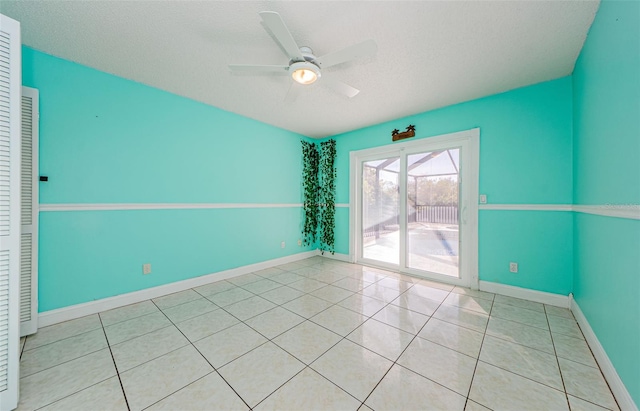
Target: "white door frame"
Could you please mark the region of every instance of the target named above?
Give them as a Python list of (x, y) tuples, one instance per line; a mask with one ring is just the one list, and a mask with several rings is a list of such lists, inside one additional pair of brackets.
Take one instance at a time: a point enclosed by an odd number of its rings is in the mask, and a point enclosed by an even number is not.
[[(400, 156), (401, 166), (406, 160), (406, 154), (430, 150), (430, 146), (443, 145), (452, 147), (457, 146), (462, 147), (461, 154), (461, 161), (463, 173), (460, 207), (460, 224), (464, 227), (459, 231), (465, 235), (461, 250), (460, 270), (461, 278), (436, 277), (438, 281), (469, 287), (478, 290), (478, 208), (479, 186), (479, 144), (480, 128), (473, 129), (410, 141), (350, 152), (350, 197), (349, 201), (350, 215), (349, 229), (350, 237), (349, 261), (374, 265), (384, 268), (398, 270), (395, 266), (382, 263), (368, 261), (362, 262), (361, 240), (362, 224), (359, 212), (362, 200), (361, 195), (362, 184), (360, 172), (362, 163), (368, 159), (387, 155), (391, 157)], [(401, 268), (401, 271), (412, 275), (423, 276), (423, 271)], [(406, 189), (406, 177), (400, 173), (399, 184)], [(406, 211), (406, 200), (401, 194), (400, 199), (400, 208)], [(405, 267), (405, 252), (400, 252), (400, 267)], [(400, 241), (401, 249), (405, 249), (406, 238), (400, 234)], [(406, 232), (406, 221), (400, 220), (401, 232)]]

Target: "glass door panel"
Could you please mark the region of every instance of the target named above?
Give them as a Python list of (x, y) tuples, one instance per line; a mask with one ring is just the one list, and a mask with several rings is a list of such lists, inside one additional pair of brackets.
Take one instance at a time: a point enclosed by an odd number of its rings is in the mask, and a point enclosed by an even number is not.
[(362, 230), (361, 234), (362, 254), (363, 258), (391, 264), (399, 265), (400, 247), (400, 220), (399, 191), (400, 157), (394, 157), (362, 162)]
[(407, 155), (406, 179), (407, 183), (406, 200), (407, 231), (406, 236), (406, 264), (408, 268), (460, 278), (459, 264), (460, 260), (460, 229), (459, 222), (460, 148), (450, 148)]

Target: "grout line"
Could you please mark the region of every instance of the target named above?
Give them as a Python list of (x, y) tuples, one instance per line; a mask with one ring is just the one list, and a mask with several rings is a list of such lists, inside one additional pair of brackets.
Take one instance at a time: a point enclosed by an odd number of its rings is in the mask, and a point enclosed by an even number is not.
[(56, 340), (45, 344), (43, 344), (33, 348), (25, 349), (26, 347), (26, 339), (24, 344), (23, 353), (24, 353), (35, 350), (63, 341), (89, 333), (101, 329), (101, 326), (100, 326), (93, 329), (76, 334)]
[[(397, 362), (416, 339), (418, 335), (430, 320), (432, 317), (431, 315), (427, 320), (414, 335), (405, 348), (401, 352), (396, 359), (392, 363), (391, 367), (387, 370), (378, 382), (369, 393), (365, 398), (365, 399), (362, 403), (364, 404), (384, 379), (386, 376), (395, 365), (402, 367), (402, 365), (397, 363)], [(445, 387), (441, 384), (416, 372), (417, 371), (409, 370), (439, 385)], [(434, 313), (443, 305), (444, 299), (443, 300), (434, 311)], [(398, 298), (409, 290), (404, 290), (396, 299)], [(445, 298), (446, 299), (451, 294), (450, 290)], [(446, 388), (454, 392), (456, 392), (447, 387)]]
[[(469, 385), (469, 389), (466, 396), (465, 405), (465, 409), (469, 400), (470, 394), (473, 384), (478, 365), (480, 361), (480, 358), (485, 339), (487, 334), (486, 333), (491, 316), (492, 311), (495, 303), (495, 296), (489, 311), (484, 331), (482, 334), (482, 340), (480, 345), (480, 349), (472, 375), (472, 377)], [(480, 404), (484, 406), (486, 404)]]
[(129, 411), (131, 410), (123, 384), (118, 369), (118, 367), (115, 360), (106, 332), (104, 325), (103, 325), (101, 317), (98, 315), (104, 336), (107, 343), (107, 347), (111, 356), (118, 379), (125, 401), (127, 408)]
[[(200, 379), (206, 377), (207, 376), (214, 372), (216, 372), (222, 379), (233, 391), (250, 410), (251, 408), (246, 402), (231, 385), (219, 372), (202, 353), (195, 345), (194, 343), (190, 341), (188, 337), (182, 332), (172, 320), (163, 313), (165, 316), (171, 323), (185, 338), (188, 342), (201, 356), (212, 368), (212, 371), (201, 377)], [(160, 401), (187, 387), (195, 382), (199, 380), (198, 378), (197, 380), (193, 381), (159, 400)], [(227, 327), (226, 329), (231, 327)]]

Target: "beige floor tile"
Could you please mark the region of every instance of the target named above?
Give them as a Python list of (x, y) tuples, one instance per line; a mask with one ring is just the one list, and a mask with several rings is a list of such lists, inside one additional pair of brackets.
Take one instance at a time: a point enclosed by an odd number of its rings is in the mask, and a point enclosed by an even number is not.
[(341, 301), (354, 294), (353, 292), (331, 285), (327, 285), (327, 286), (317, 290), (310, 294), (322, 299), (323, 299), (332, 303), (337, 303)]
[(163, 399), (146, 409), (146, 411), (207, 410), (208, 411), (239, 411), (248, 410), (247, 406), (220, 376), (217, 372), (212, 372)]
[(189, 290), (179, 292), (156, 298), (152, 300), (161, 310), (178, 305), (186, 303), (193, 300), (201, 298), (202, 296), (190, 288)]
[(127, 406), (119, 379), (116, 377), (112, 377), (85, 389), (62, 399), (39, 410), (42, 411), (75, 411), (98, 410), (121, 411), (128, 411)]
[(565, 394), (562, 392), (531, 380), (479, 361), (468, 398), (495, 411), (511, 411), (516, 410), (529, 411), (552, 410), (556, 411), (569, 410)]
[(205, 410), (210, 411), (234, 411), (249, 410), (247, 406), (220, 376), (217, 372), (213, 372), (205, 376), (157, 402), (145, 410), (148, 411)]
[(29, 376), (20, 379), (20, 399), (18, 407), (21, 410), (33, 410), (50, 404), (116, 375), (116, 371), (108, 348), (96, 352), (59, 365)]
[(465, 411), (491, 411), (490, 409), (479, 404), (471, 400), (467, 400), (467, 403), (465, 407)]
[(401, 292), (403, 292), (411, 288), (414, 284), (413, 282), (405, 281), (399, 278), (390, 277), (386, 277), (377, 282), (377, 285), (392, 289)]
[(99, 315), (104, 327), (120, 322), (156, 312), (160, 309), (150, 300), (146, 300), (141, 302), (113, 309), (108, 311), (102, 312)]
[(237, 286), (224, 280), (218, 281), (212, 283), (197, 287), (192, 289), (204, 297), (207, 298), (216, 294), (236, 288)]
[(462, 395), (466, 396), (472, 379), (477, 360), (473, 358), (450, 349), (420, 338), (416, 338), (398, 359), (397, 363), (430, 379)]
[(335, 305), (309, 319), (314, 322), (342, 336), (345, 336), (358, 327), (369, 318), (361, 314), (336, 305)]
[(251, 407), (255, 406), (304, 368), (304, 364), (271, 342), (267, 342), (249, 353), (229, 363), (218, 370), (222, 376), (236, 391), (245, 402)]
[(352, 292), (357, 292), (368, 286), (372, 284), (371, 282), (368, 282), (361, 279), (357, 279), (350, 277), (346, 277), (331, 284), (334, 286), (339, 287)]
[(102, 327), (99, 316), (96, 314), (88, 316), (37, 329), (37, 333), (29, 336), (26, 340), (24, 349), (29, 350), (67, 338), (88, 332)]
[(174, 323), (180, 322), (218, 309), (219, 307), (214, 304), (210, 301), (204, 298), (199, 298), (192, 301), (165, 309), (163, 309), (164, 314)]
[(263, 279), (258, 281), (247, 284), (241, 287), (255, 294), (261, 294), (268, 291), (278, 288), (283, 285), (279, 283), (268, 279)]
[(413, 339), (414, 335), (378, 321), (370, 319), (352, 332), (347, 338), (352, 341), (376, 353), (381, 355), (390, 360), (395, 361)]
[(356, 410), (360, 404), (360, 402), (310, 368), (306, 368), (281, 387), (262, 402), (254, 409), (257, 411), (299, 411), (303, 410), (307, 411), (346, 410)]
[(186, 386), (213, 371), (213, 369), (209, 364), (196, 350), (193, 346), (188, 345), (120, 374), (121, 381), (130, 407), (132, 411), (141, 410), (153, 404), (168, 395)]
[(104, 328), (108, 340), (110, 345), (114, 345), (171, 325), (171, 323), (162, 312), (156, 312), (154, 313), (124, 321)]
[(231, 315), (225, 311), (220, 309), (176, 324), (176, 325), (192, 343), (238, 323), (239, 321)]
[(240, 320), (244, 321), (263, 313), (275, 307), (275, 304), (259, 296), (254, 296), (240, 302), (226, 306), (224, 309), (225, 310)]
[(287, 351), (306, 364), (310, 364), (340, 340), (340, 336), (310, 321), (307, 321), (299, 325), (275, 338), (273, 342)]
[(406, 293), (402, 294), (396, 299), (391, 302), (391, 304), (413, 311), (429, 316), (433, 314), (437, 309), (441, 303), (437, 301), (421, 297), (414, 294)]
[(527, 309), (540, 312), (545, 312), (543, 304), (527, 300), (506, 296), (499, 294), (495, 296), (494, 302), (513, 306)]
[(428, 287), (433, 288), (439, 289), (445, 291), (450, 292), (454, 289), (453, 285), (441, 283), (433, 281), (421, 279), (418, 283)]
[(365, 399), (394, 363), (383, 357), (348, 340), (343, 340), (310, 365), (313, 369), (361, 401)]
[(369, 297), (388, 303), (396, 299), (402, 292), (388, 288), (378, 285), (378, 283), (374, 283), (360, 291), (360, 294)]
[(417, 334), (427, 321), (429, 317), (414, 311), (411, 311), (395, 305), (389, 304), (371, 318), (413, 334)]
[(326, 286), (327, 284), (323, 282), (310, 278), (304, 278), (304, 279), (288, 284), (289, 287), (296, 289), (302, 292), (309, 293), (319, 289)]
[(447, 291), (437, 288), (426, 285), (422, 282), (409, 289), (407, 292), (409, 294), (433, 300), (439, 302), (443, 302), (451, 292)]
[(529, 326), (521, 323), (503, 319), (496, 317), (491, 317), (486, 332), (490, 335), (511, 342), (523, 345), (543, 351), (554, 355), (554, 349), (549, 330)]
[(465, 406), (466, 397), (458, 394), (426, 378), (398, 365), (394, 365), (381, 381), (367, 400), (365, 404), (376, 410), (425, 410), (462, 411)]
[(306, 320), (304, 318), (292, 312), (281, 307), (276, 307), (246, 321), (246, 324), (254, 329), (269, 339), (272, 339), (286, 331), (301, 323)]
[(274, 304), (281, 305), (304, 295), (304, 293), (300, 291), (291, 288), (287, 286), (284, 286), (279, 288), (266, 292), (260, 295), (261, 297), (266, 299), (274, 303)]
[(549, 329), (546, 316), (543, 312), (536, 311), (510, 305), (495, 302), (493, 306), (491, 316), (522, 323), (523, 324), (544, 329)]
[(135, 338), (131, 339), (111, 347), (113, 357), (120, 373), (124, 372), (146, 362), (156, 358), (189, 344), (189, 342), (179, 330), (172, 325)]
[(287, 285), (294, 282), (302, 280), (305, 277), (300, 275), (290, 272), (281, 271), (280, 273), (269, 277), (270, 280), (277, 282), (284, 285)]
[(199, 351), (215, 368), (219, 368), (252, 350), (268, 341), (265, 337), (260, 334), (243, 323), (240, 323), (198, 341), (194, 345)]
[(473, 290), (468, 288), (456, 286), (452, 291), (453, 293), (465, 295), (475, 297), (482, 298), (490, 300), (494, 300), (495, 296), (495, 294), (482, 291), (478, 290)]
[(566, 318), (550, 315), (546, 318), (548, 318), (549, 326), (551, 330), (552, 334), (563, 334), (574, 338), (585, 339), (576, 321), (573, 319)]
[(362, 294), (357, 293), (338, 303), (340, 306), (365, 315), (370, 317), (374, 315), (388, 304), (380, 300), (362, 295)]
[[(594, 404), (576, 397), (569, 395), (568, 396), (571, 411), (606, 411), (607, 409)], [(617, 406), (614, 410), (618, 410)]]
[(237, 287), (206, 297), (215, 304), (221, 307), (224, 307), (252, 297), (254, 296), (254, 294), (240, 287)]
[(493, 302), (489, 300), (477, 297), (469, 296), (455, 293), (451, 293), (444, 301), (443, 304), (451, 305), (489, 315)]
[(558, 317), (562, 317), (570, 319), (574, 319), (574, 317), (572, 313), (569, 309), (547, 305), (545, 305), (545, 310), (548, 316), (549, 315), (553, 315)]
[(484, 314), (468, 310), (453, 306), (441, 305), (433, 315), (434, 318), (477, 331), (484, 333), (488, 322), (488, 316)]
[(480, 356), (480, 360), (490, 364), (546, 385), (559, 390), (564, 390), (562, 380), (555, 356), (538, 350), (521, 345), (512, 343), (490, 336), (485, 336)]
[(103, 329), (97, 329), (89, 332), (65, 339), (30, 350), (24, 352), (20, 362), (20, 377), (24, 377), (66, 362), (103, 349), (107, 347), (107, 343)]
[(568, 336), (563, 334), (553, 334), (553, 344), (555, 347), (557, 356), (563, 358), (571, 360), (592, 367), (597, 368), (598, 366), (592, 354), (592, 353), (585, 340)]
[(331, 306), (332, 304), (326, 301), (313, 296), (307, 294), (303, 296), (288, 302), (282, 305), (285, 308), (305, 318), (309, 318), (315, 315)]
[(252, 273), (248, 274), (227, 279), (226, 281), (238, 286), (242, 286), (255, 282), (259, 281), (263, 279), (264, 278), (260, 276)]
[(431, 318), (417, 336), (478, 359), (483, 339), (483, 334), (470, 329), (458, 326), (435, 318)]
[(593, 403), (606, 408), (613, 409), (617, 406), (614, 398), (606, 382), (599, 369), (594, 368), (565, 359), (559, 358), (558, 360), (567, 393), (579, 398)]
[(271, 278), (272, 276), (280, 274), (286, 272), (276, 267), (270, 267), (272, 268), (268, 268), (256, 271), (252, 274), (258, 275), (265, 278)]
[(342, 279), (348, 277), (344, 274), (339, 273), (324, 271), (322, 271), (318, 274), (317, 274), (310, 278), (329, 284), (331, 284)]

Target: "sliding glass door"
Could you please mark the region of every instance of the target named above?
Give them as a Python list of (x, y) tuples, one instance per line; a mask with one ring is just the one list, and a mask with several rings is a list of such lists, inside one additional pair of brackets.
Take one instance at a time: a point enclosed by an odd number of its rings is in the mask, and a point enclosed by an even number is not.
[(459, 148), (447, 148), (447, 149), (424, 152), (408, 155), (406, 172), (407, 182), (406, 197), (407, 237), (407, 267), (414, 269), (459, 278), (460, 244), (459, 208), (460, 166)]
[[(468, 209), (474, 185), (477, 193), (477, 174), (472, 179), (467, 162), (474, 158), (471, 153), (475, 147), (467, 139), (429, 139), (352, 153), (352, 182), (356, 192), (352, 192), (355, 224), (353, 228), (352, 238), (355, 245), (355, 262), (406, 272), (428, 278), (469, 286), (477, 276), (477, 203), (473, 208), (471, 217)], [(477, 144), (475, 158), (477, 162)]]

